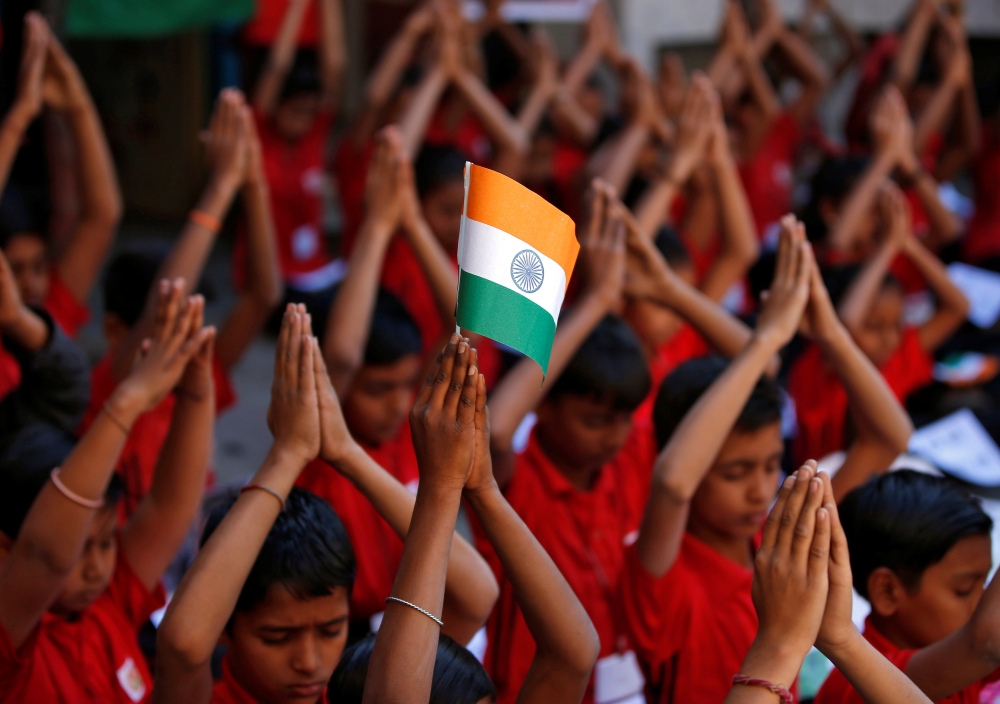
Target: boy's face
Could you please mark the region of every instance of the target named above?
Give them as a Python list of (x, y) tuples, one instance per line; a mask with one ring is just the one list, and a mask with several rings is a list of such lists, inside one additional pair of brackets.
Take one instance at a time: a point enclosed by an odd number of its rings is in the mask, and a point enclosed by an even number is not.
[(348, 632), (349, 600), (346, 588), (338, 587), (329, 595), (299, 600), (282, 586), (275, 584), (269, 588), (263, 601), (248, 612), (235, 613), (225, 639), (228, 646), (229, 663), (235, 678), (255, 700), (272, 704), (286, 703), (315, 704), (321, 696), (345, 648)]
[(422, 369), (419, 355), (409, 355), (390, 365), (364, 365), (357, 374), (344, 400), (343, 407), (346, 422), (353, 435), (367, 445), (377, 447), (393, 439), (399, 432), (412, 406)]
[(304, 137), (312, 128), (320, 108), (320, 97), (318, 93), (301, 93), (289, 97), (281, 101), (275, 109), (272, 120), (275, 128), (284, 140), (294, 142)]
[(991, 565), (991, 540), (988, 534), (966, 536), (958, 541), (945, 555), (943, 559), (925, 570), (915, 591), (910, 592), (903, 588), (896, 577), (889, 573), (888, 579), (895, 581), (897, 585), (891, 597), (881, 588), (872, 588), (879, 572), (890, 572), (885, 568), (878, 569), (869, 577), (869, 591), (874, 612), (883, 618), (890, 620), (904, 647), (917, 649), (926, 647), (947, 637), (965, 625), (970, 619), (982, 596)]
[[(683, 319), (666, 307), (647, 300), (629, 300), (624, 316), (629, 325), (646, 347), (659, 347), (674, 337), (684, 324)], [(673, 266), (677, 276), (690, 285), (694, 285), (695, 273), (692, 266)]]
[(901, 344), (901, 324), (904, 302), (902, 293), (896, 286), (884, 286), (876, 296), (863, 326), (856, 334), (856, 341), (859, 347), (877, 367), (883, 364)]
[(538, 431), (545, 450), (558, 465), (579, 468), (587, 472), (595, 472), (615, 457), (626, 442), (632, 427), (632, 411), (615, 409), (611, 403), (598, 401), (589, 397), (563, 394), (552, 398), (546, 398), (538, 408)]
[(435, 236), (446, 251), (451, 252), (456, 250), (458, 242), (462, 216), (464, 209), (464, 184), (462, 180), (457, 180), (440, 186), (424, 195), (421, 204), (424, 217)]
[(9, 239), (4, 249), (4, 254), (7, 258), (24, 302), (33, 305), (42, 305), (48, 293), (50, 281), (50, 265), (48, 260), (46, 247), (43, 239), (35, 233), (18, 233)]
[(117, 528), (117, 513), (115, 505), (107, 505), (96, 514), (91, 524), (82, 553), (76, 565), (64, 583), (60, 593), (50, 610), (60, 616), (69, 617), (77, 614), (89, 607), (106, 589), (114, 573), (117, 556), (116, 532)]
[(696, 537), (710, 536), (718, 540), (750, 539), (760, 531), (778, 489), (784, 445), (781, 434), (780, 423), (776, 422), (751, 432), (733, 431), (726, 440), (715, 462), (696, 492), (691, 503), (689, 528)]

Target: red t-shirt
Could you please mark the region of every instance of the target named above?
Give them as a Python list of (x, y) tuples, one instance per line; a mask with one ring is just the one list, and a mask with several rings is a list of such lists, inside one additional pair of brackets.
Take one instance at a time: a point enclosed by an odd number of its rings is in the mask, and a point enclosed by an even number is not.
[(963, 244), (963, 258), (967, 261), (976, 262), (988, 257), (1000, 255), (1000, 200), (997, 196), (997, 186), (1000, 182), (1000, 136), (994, 130), (983, 129), (982, 146), (972, 165), (972, 169), (975, 183), (975, 213), (968, 225), (968, 232)]
[[(835, 372), (824, 360), (821, 349), (816, 345), (811, 345), (794, 363), (789, 380), (789, 392), (795, 402), (798, 424), (798, 433), (793, 444), (796, 461), (821, 458), (831, 453), (844, 449), (844, 428), (848, 406), (847, 394)], [(880, 367), (883, 377), (900, 402), (904, 402), (908, 394), (932, 381), (934, 360), (922, 349), (917, 328), (903, 328), (900, 345)]]
[(689, 703), (696, 704), (721, 704), (731, 688), (733, 675), (737, 674), (757, 632), (758, 620), (751, 598), (752, 570), (733, 562), (685, 532), (676, 562), (662, 578), (656, 578), (644, 568), (633, 546), (626, 551), (625, 569), (622, 577), (620, 602), (630, 637), (647, 679), (647, 698), (655, 704)]
[[(132, 514), (151, 487), (161, 449), (170, 429), (175, 402), (174, 395), (169, 395), (155, 408), (137, 418), (118, 460), (116, 470), (125, 483), (125, 495), (119, 505), (123, 518)], [(85, 430), (93, 422), (117, 386), (113, 371), (114, 350), (110, 350), (91, 371), (91, 399), (81, 427)], [(236, 400), (235, 392), (226, 373), (216, 359), (213, 366), (216, 398), (216, 410), (219, 414), (233, 405)]]
[[(356, 575), (350, 602), (351, 620), (366, 620), (385, 609), (385, 599), (390, 596), (403, 552), (403, 542), (362, 493), (349, 481), (322, 460), (316, 460), (306, 466), (295, 484), (324, 499), (331, 505), (344, 525), (357, 558)], [(393, 440), (377, 448), (364, 447), (369, 456), (405, 486), (415, 493), (419, 473), (408, 422)]]
[(365, 216), (365, 194), (368, 168), (375, 150), (375, 141), (371, 139), (359, 148), (348, 139), (343, 139), (337, 148), (332, 165), (343, 217), (341, 240), (341, 252), (344, 257), (349, 256), (353, 248), (354, 241)]
[[(303, 137), (293, 143), (284, 140), (276, 131), (267, 117), (254, 113), (260, 139), (265, 174), (268, 182), (280, 268), (285, 281), (294, 284), (297, 278), (316, 271), (332, 262), (333, 258), (322, 232), (322, 183), (327, 144), (333, 121), (333, 112), (321, 111), (317, 116), (311, 130)], [(245, 271), (246, 243), (244, 236), (238, 240), (234, 259), (237, 273)]]
[(151, 701), (153, 680), (137, 640), (137, 632), (149, 618), (150, 614), (164, 605), (166, 597), (161, 586), (150, 592), (130, 568), (119, 547), (117, 564), (109, 586), (101, 596), (74, 621), (68, 621), (49, 613), (44, 614), (39, 625), (16, 653), (6, 631), (0, 625), (0, 702), (7, 704), (60, 702), (66, 704), (93, 702), (128, 704)]
[(777, 117), (756, 153), (750, 160), (740, 166), (739, 171), (752, 212), (759, 237), (763, 238), (769, 226), (791, 211), (794, 182), (794, 160), (801, 138), (801, 130), (790, 112), (786, 111)]
[(482, 166), (489, 166), (492, 162), (493, 156), (491, 143), (485, 130), (480, 122), (471, 110), (466, 110), (464, 116), (453, 129), (449, 129), (445, 119), (445, 106), (442, 106), (433, 116), (427, 129), (424, 143), (434, 145), (444, 145), (451, 146), (460, 151), (472, 162)]
[[(505, 490), (506, 498), (555, 563), (581, 602), (595, 626), (601, 642), (601, 658), (617, 652), (619, 643), (625, 635), (625, 625), (615, 612), (618, 583), (624, 565), (625, 543), (636, 535), (643, 514), (656, 452), (651, 440), (652, 434), (644, 424), (635, 424), (628, 440), (616, 457), (602, 469), (590, 491), (576, 489), (546, 456), (533, 432), (525, 451), (517, 457), (515, 473)], [(515, 700), (534, 657), (535, 644), (516, 602), (511, 585), (507, 582), (487, 540), (477, 533), (477, 545), (491, 562), (500, 584), (500, 597), (487, 626), (489, 643), (485, 664), (499, 692), (498, 704), (508, 704)], [(582, 701), (587, 704), (593, 703), (593, 683)]]
[[(259, 704), (259, 700), (250, 695), (235, 679), (229, 666), (228, 657), (224, 657), (222, 661), (222, 677), (213, 685), (211, 704)], [(327, 701), (326, 691), (316, 700), (316, 704)]]
[[(243, 28), (243, 37), (246, 42), (252, 45), (269, 46), (274, 42), (290, 5), (292, 0), (258, 0), (258, 8), (256, 14)], [(320, 23), (317, 3), (309, 3), (299, 34), (298, 47), (314, 47), (318, 44)]]
[(708, 354), (711, 350), (701, 335), (691, 325), (684, 325), (674, 336), (660, 347), (656, 357), (649, 361), (649, 366), (652, 384), (649, 394), (636, 411), (633, 419), (639, 421), (647, 421), (651, 419), (654, 405), (662, 383), (671, 372), (681, 364), (691, 359)]
[[(424, 355), (437, 354), (446, 334), (454, 331), (445, 329), (431, 286), (413, 250), (401, 236), (395, 236), (386, 254), (380, 285), (400, 299), (418, 326), (422, 338)], [(493, 341), (481, 336), (473, 343), (477, 350), (480, 370), (486, 377), (487, 385), (492, 388), (498, 377), (501, 363), (500, 352)], [(457, 273), (457, 260), (454, 252), (448, 252), (449, 257)]]
[[(864, 704), (864, 700), (854, 689), (840, 672), (835, 668), (823, 685), (814, 700), (815, 704)], [(863, 634), (866, 640), (891, 663), (904, 672), (910, 660), (917, 650), (902, 650), (892, 643), (872, 626), (870, 619), (866, 619), (865, 628)], [(979, 696), (984, 684), (996, 677), (991, 676), (939, 701), (939, 704), (979, 704)]]
[[(70, 292), (54, 267), (51, 271), (49, 289), (43, 306), (53, 319), (69, 337), (75, 338), (82, 327), (89, 321), (90, 315), (89, 307), (77, 300), (74, 295)], [(21, 370), (15, 358), (0, 346), (0, 400), (19, 386), (21, 381)]]

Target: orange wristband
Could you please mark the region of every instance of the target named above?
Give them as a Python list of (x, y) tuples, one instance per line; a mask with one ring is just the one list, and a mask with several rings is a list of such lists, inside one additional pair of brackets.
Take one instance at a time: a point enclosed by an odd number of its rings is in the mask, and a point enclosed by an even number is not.
[(207, 229), (213, 233), (217, 233), (221, 229), (222, 223), (218, 218), (202, 211), (194, 209), (189, 212), (189, 220), (193, 223)]

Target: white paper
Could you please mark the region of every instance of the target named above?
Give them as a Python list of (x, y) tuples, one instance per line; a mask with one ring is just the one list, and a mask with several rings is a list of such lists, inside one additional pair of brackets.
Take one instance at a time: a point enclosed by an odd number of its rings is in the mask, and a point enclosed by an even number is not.
[[(586, 21), (589, 17), (596, 0), (507, 0), (501, 8), (500, 14), (507, 22), (566, 22), (577, 23)], [(482, 0), (466, 0), (463, 9), (464, 16), (471, 21), (476, 21), (484, 15), (485, 9)]]
[(910, 451), (925, 458), (953, 476), (979, 486), (1000, 486), (1000, 450), (970, 409), (962, 409), (913, 433), (909, 447)]
[(964, 353), (958, 356), (950, 357), (945, 360), (934, 365), (934, 379), (946, 383), (965, 383), (974, 381), (982, 375), (987, 365), (987, 356), (977, 353)]
[(992, 327), (1000, 317), (1000, 274), (961, 263), (954, 263), (948, 266), (948, 272), (950, 280), (964, 293), (970, 304), (969, 319), (972, 323), (982, 328)]
[(597, 661), (594, 672), (594, 701), (598, 704), (645, 704), (643, 692), (645, 681), (633, 650), (622, 654), (613, 654)]

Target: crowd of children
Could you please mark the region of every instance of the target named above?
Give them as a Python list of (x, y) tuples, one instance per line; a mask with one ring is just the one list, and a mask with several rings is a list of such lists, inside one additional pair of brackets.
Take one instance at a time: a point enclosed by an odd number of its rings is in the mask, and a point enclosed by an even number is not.
[[(83, 76), (41, 13), (24, 15), (17, 78), (0, 137), (0, 704), (33, 702), (538, 704), (841, 702), (1000, 702), (1000, 581), (990, 581), (992, 519), (957, 481), (906, 469), (890, 471), (915, 429), (972, 399), (989, 432), (1000, 433), (997, 364), (959, 388), (935, 377), (935, 359), (955, 350), (1000, 355), (997, 337), (968, 323), (970, 302), (947, 272), (953, 260), (1000, 272), (999, 89), (976, 78), (959, 0), (915, 0), (898, 31), (862, 39), (828, 0), (810, 0), (798, 27), (787, 26), (774, 0), (723, 0), (721, 34), (709, 65), (689, 74), (678, 54), (665, 53), (654, 77), (622, 48), (611, 7), (597, 1), (572, 55), (560, 58), (543, 28), (508, 23), (503, 0), (487, 0), (481, 19), (467, 21), (457, 0), (431, 0), (415, 5), (372, 66), (358, 110), (339, 115), (347, 62), (342, 0), (265, 0), (245, 39), (268, 37), (248, 90), (222, 89), (203, 134), (208, 182), (170, 247), (137, 243), (112, 250), (124, 210), (110, 148)], [(573, 217), (580, 248), (544, 375), (537, 363), (455, 324), (465, 163), (485, 165), (524, 184)], [(238, 402), (228, 374), (261, 335), (277, 336), (268, 424), (274, 440), (263, 464), (240, 487), (216, 486), (210, 467), (215, 417)], [(217, 328), (206, 324), (199, 280), (233, 205), (235, 303)], [(100, 277), (105, 353), (93, 365), (76, 342)], [(14, 163), (29, 134), (44, 138), (49, 156), (48, 184), (25, 183)], [(831, 134), (824, 101), (832, 87), (853, 77), (857, 86), (841, 133)], [(799, 689), (798, 673), (813, 646), (834, 665), (818, 693)], [(826, 15), (839, 55), (817, 51), (812, 26)], [(857, 594), (872, 608), (861, 632), (851, 620)], [(954, 207), (957, 191), (967, 192), (975, 214)]]

